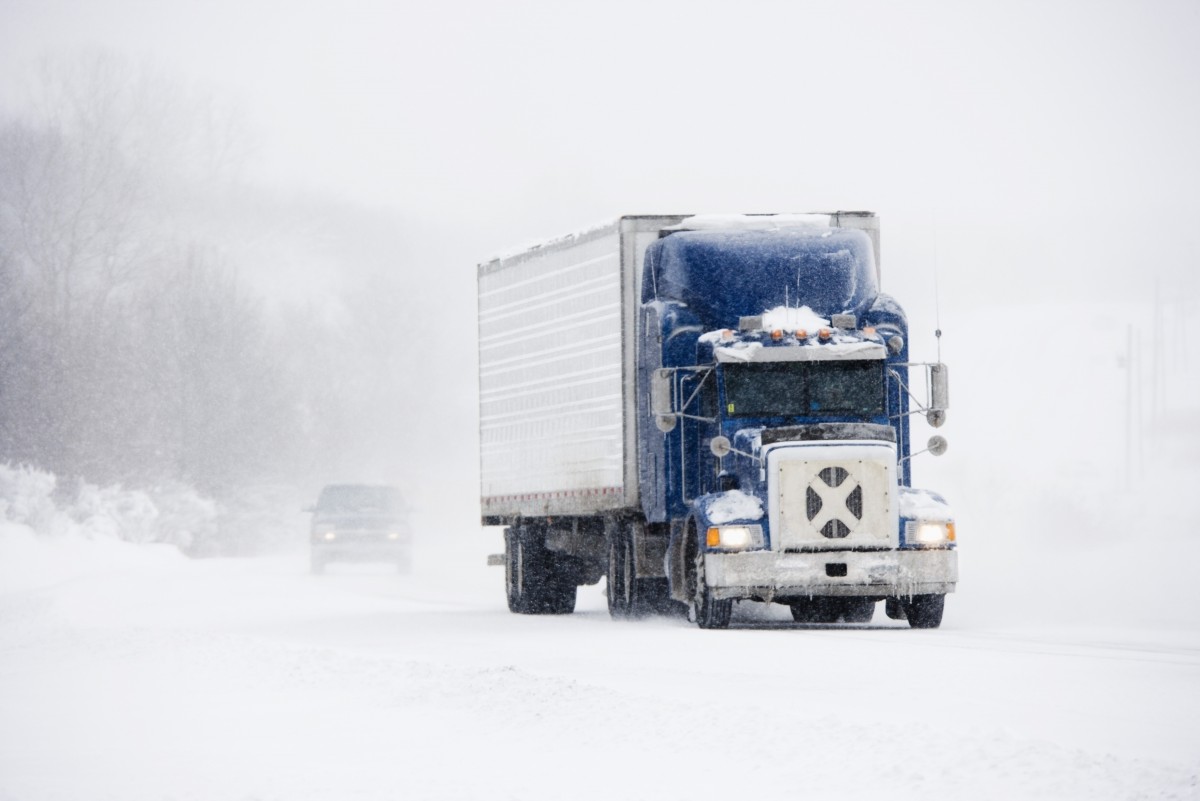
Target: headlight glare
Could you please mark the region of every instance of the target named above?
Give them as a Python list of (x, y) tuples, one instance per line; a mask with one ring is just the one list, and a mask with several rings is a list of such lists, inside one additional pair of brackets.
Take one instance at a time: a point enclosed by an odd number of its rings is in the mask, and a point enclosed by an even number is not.
[(938, 521), (918, 520), (907, 523), (906, 539), (909, 544), (922, 545), (945, 545), (955, 541), (955, 530), (954, 523), (950, 521)]
[(710, 527), (707, 532), (707, 543), (709, 547), (725, 550), (743, 550), (751, 548), (762, 548), (764, 543), (761, 525), (729, 525)]

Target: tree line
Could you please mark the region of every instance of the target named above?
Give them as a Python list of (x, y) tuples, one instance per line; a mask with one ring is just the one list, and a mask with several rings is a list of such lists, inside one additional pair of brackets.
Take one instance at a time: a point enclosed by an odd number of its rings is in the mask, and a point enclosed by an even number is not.
[(405, 302), (387, 275), (363, 276), (323, 308), (272, 305), (243, 278), (245, 249), (230, 248), (213, 220), (232, 197), (251, 206), (272, 202), (241, 178), (245, 137), (235, 117), (211, 97), (166, 80), (152, 70), (106, 52), (51, 63), (43, 69), (28, 108), (0, 116), (0, 461), (37, 466), (65, 478), (136, 485), (178, 480), (220, 498), (250, 484), (305, 481), (309, 476), (348, 475), (371, 459), (363, 449), (378, 447), (381, 427), (404, 393), (393, 347)]

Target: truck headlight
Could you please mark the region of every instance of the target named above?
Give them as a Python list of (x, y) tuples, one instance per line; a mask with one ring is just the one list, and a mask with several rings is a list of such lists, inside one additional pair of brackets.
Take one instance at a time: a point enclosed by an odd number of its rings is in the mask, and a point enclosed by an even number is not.
[(914, 545), (923, 545), (927, 546), (944, 545), (955, 542), (955, 524), (951, 521), (939, 521), (917, 520), (906, 523), (906, 543)]
[(753, 525), (711, 526), (707, 531), (707, 547), (729, 550), (743, 550), (753, 548), (762, 548), (764, 544), (763, 534), (761, 526)]

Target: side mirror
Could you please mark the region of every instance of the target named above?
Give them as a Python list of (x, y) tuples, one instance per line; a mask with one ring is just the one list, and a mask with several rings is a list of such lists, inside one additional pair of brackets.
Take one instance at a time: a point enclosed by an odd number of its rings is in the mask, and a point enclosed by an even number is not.
[(930, 365), (930, 384), (931, 392), (930, 411), (943, 412), (949, 408), (948, 370), (946, 364), (938, 363)]
[(934, 435), (928, 440), (927, 447), (928, 452), (935, 456), (943, 455), (948, 450), (948, 443), (946, 439), (939, 435)]
[(718, 435), (710, 440), (710, 450), (716, 457), (721, 458), (730, 453), (732, 449), (730, 440), (726, 437), (722, 435)]
[(678, 422), (672, 407), (672, 372), (667, 369), (657, 369), (652, 372), (650, 379), (650, 399), (651, 409), (657, 427), (662, 433), (667, 433), (673, 430)]

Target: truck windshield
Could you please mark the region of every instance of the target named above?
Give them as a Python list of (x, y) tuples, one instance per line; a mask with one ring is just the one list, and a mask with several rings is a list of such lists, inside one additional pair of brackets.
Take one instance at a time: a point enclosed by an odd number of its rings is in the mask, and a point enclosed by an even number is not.
[(728, 416), (745, 417), (818, 416), (850, 415), (867, 417), (885, 414), (885, 396), (883, 361), (777, 362), (723, 365)]

